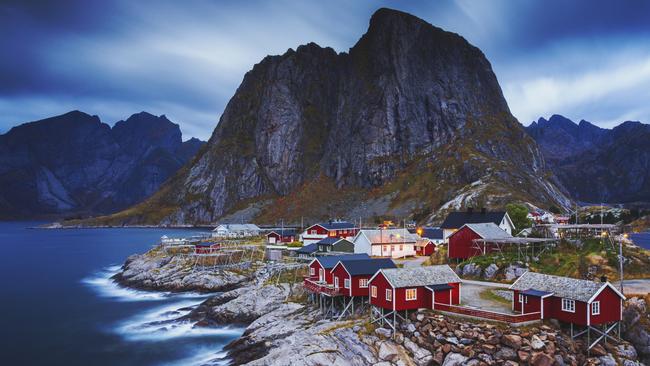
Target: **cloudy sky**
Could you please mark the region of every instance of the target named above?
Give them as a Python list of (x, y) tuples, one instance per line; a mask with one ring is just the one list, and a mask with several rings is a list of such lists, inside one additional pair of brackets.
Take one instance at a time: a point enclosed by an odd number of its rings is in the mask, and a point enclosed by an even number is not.
[(17, 124), (78, 109), (96, 115), (109, 124), (143, 110), (156, 114), (164, 114), (181, 125), (185, 137), (208, 138), (225, 106), (247, 71), (267, 54), (277, 54), (311, 41), (343, 52), (348, 50), (365, 31), (371, 14), (381, 5), (407, 11), (447, 30), (458, 33), (483, 50), (492, 64), (513, 114), (526, 125), (535, 119), (557, 113), (575, 120), (585, 119), (608, 128), (624, 120), (650, 121), (650, 1), (423, 1), (419, 2), (286, 0), (262, 1), (51, 1), (3, 0), (0, 8), (0, 134)]

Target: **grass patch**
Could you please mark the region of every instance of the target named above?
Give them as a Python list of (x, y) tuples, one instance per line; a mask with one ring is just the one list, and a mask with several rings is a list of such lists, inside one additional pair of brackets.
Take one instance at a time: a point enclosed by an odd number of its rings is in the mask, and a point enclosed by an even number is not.
[(512, 304), (510, 303), (512, 302), (496, 294), (493, 289), (487, 289), (482, 291), (481, 291), (479, 295), (481, 299), (482, 299), (508, 305)]

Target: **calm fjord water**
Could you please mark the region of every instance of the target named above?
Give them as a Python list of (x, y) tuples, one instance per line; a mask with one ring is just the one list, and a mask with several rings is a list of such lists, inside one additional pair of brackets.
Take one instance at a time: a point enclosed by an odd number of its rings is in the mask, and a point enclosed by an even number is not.
[(185, 236), (193, 234), (198, 230), (134, 229), (82, 229), (50, 230), (28, 229), (40, 223), (28, 222), (0, 222), (0, 287), (2, 295), (0, 301), (0, 365), (129, 365), (198, 364), (216, 357), (223, 346), (240, 335), (243, 330), (229, 327), (217, 329), (192, 329), (190, 324), (178, 323), (155, 325), (149, 323), (175, 318), (184, 313), (177, 310), (197, 304), (206, 296), (197, 294), (174, 294), (136, 291), (115, 286), (108, 278), (117, 271), (128, 255), (144, 252), (157, 242), (162, 235)]

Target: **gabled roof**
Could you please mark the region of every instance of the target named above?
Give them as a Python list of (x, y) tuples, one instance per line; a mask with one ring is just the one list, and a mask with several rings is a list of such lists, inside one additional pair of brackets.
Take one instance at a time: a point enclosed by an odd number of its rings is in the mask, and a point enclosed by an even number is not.
[(302, 254), (311, 254), (317, 251), (318, 249), (318, 247), (316, 243), (311, 243), (313, 244), (306, 245), (296, 251), (297, 253)]
[(550, 293), (557, 297), (572, 299), (584, 302), (588, 302), (605, 287), (610, 286), (620, 297), (625, 298), (621, 294), (608, 283), (597, 282), (585, 280), (538, 273), (527, 271), (516, 281), (510, 287), (510, 289), (521, 291), (535, 290)]
[(352, 229), (356, 228), (355, 224), (349, 222), (339, 221), (334, 221), (330, 222), (327, 222), (314, 224), (307, 228), (307, 230), (312, 227), (315, 226), (320, 226), (328, 230)]
[(461, 280), (455, 272), (447, 265), (436, 265), (430, 266), (403, 268), (383, 269), (380, 271), (388, 281), (394, 288), (425, 286), (431, 286), (439, 284), (444, 284), (461, 282)]
[(387, 258), (380, 258), (378, 259), (346, 260), (342, 260), (336, 265), (343, 265), (348, 273), (352, 276), (361, 275), (373, 275), (379, 270), (383, 268), (397, 268), (395, 264), (391, 259)]
[(484, 223), (491, 222), (497, 225), (500, 224), (507, 212), (501, 211), (496, 212), (486, 211), (484, 212), (480, 210), (476, 211), (452, 212), (448, 214), (446, 218), (440, 227), (443, 229), (457, 229), (468, 223)]
[(323, 245), (333, 245), (341, 241), (347, 241), (351, 243), (351, 242), (343, 238), (327, 237), (326, 237), (317, 242), (316, 244)]
[(267, 234), (267, 236), (272, 233), (275, 233), (282, 236), (287, 236), (296, 235), (296, 230), (294, 229), (290, 229), (284, 228), (286, 229), (281, 229), (273, 230)]
[(217, 231), (218, 229), (222, 227), (226, 229), (226, 230), (235, 231), (259, 231), (261, 230), (257, 225), (253, 224), (221, 224), (216, 227), (213, 231)]
[(361, 253), (359, 254), (338, 255), (336, 256), (320, 256), (315, 259), (320, 263), (323, 268), (328, 269), (333, 268), (339, 261), (344, 260), (368, 260), (372, 259), (365, 253)]
[[(491, 222), (489, 223), (465, 224), (464, 227), (467, 227), (473, 231), (477, 234), (483, 239), (487, 240), (494, 239), (501, 239), (512, 238), (512, 236), (495, 224)], [(459, 229), (456, 233), (460, 231)]]
[(421, 237), (425, 238), (434, 239), (438, 239), (442, 240), (443, 238), (443, 230), (440, 228), (425, 227), (422, 231), (423, 231)]
[(416, 243), (420, 236), (409, 232), (405, 229), (364, 229), (360, 230), (357, 236), (364, 235), (368, 240), (372, 244), (393, 244), (412, 243)]

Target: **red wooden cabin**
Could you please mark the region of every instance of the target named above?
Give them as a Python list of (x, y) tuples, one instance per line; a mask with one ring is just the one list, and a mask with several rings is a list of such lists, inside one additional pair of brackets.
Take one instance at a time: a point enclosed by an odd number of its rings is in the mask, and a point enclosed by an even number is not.
[(447, 265), (430, 266), (407, 268), (382, 269), (373, 276), (369, 282), (370, 290), (370, 304), (380, 308), (394, 311), (413, 310), (422, 308), (435, 309), (435, 303), (439, 303), (456, 305), (460, 303), (461, 291), (461, 280), (453, 270)]
[(432, 255), (435, 251), (436, 249), (436, 245), (431, 240), (427, 239), (422, 239), (417, 242), (415, 247), (416, 249), (416, 255), (421, 256), (428, 256)]
[(491, 222), (489, 223), (466, 224), (449, 236), (448, 258), (453, 259), (467, 259), (471, 257), (483, 255), (492, 252), (493, 248), (488, 245), (479, 247), (474, 244), (474, 239), (482, 239), (486, 240), (511, 238), (512, 236), (495, 224)]
[(266, 235), (268, 244), (275, 244), (290, 243), (295, 241), (296, 237), (296, 231), (293, 229), (282, 229), (270, 232)]
[(350, 255), (326, 256), (321, 256), (312, 260), (309, 265), (309, 275), (304, 279), (307, 281), (315, 282), (333, 285), (332, 270), (340, 260), (370, 260), (370, 257), (366, 254), (348, 254)]
[(623, 302), (626, 298), (608, 282), (597, 282), (543, 274), (531, 272), (525, 272), (510, 288), (513, 292), (513, 310), (524, 314), (536, 312), (540, 312), (542, 319), (555, 319), (568, 323), (584, 326), (590, 326), (614, 323), (620, 321), (622, 317)]
[(341, 289), (341, 293), (345, 296), (352, 297), (360, 296), (367, 297), (369, 294), (369, 281), (371, 277), (381, 269), (396, 268), (395, 262), (388, 258), (377, 258), (379, 259), (353, 260), (340, 260), (331, 271), (333, 279), (334, 287)]
[(359, 230), (353, 223), (338, 221), (332, 221), (325, 223), (321, 223), (315, 224), (309, 227), (301, 234), (301, 238), (304, 244), (309, 244), (317, 242), (325, 238), (341, 238), (350, 239), (354, 237)]

